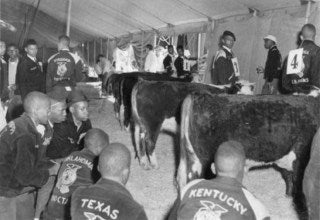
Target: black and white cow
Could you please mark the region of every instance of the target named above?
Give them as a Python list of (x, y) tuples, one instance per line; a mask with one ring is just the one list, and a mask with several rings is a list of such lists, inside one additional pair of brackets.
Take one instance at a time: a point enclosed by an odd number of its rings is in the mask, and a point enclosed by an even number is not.
[[(179, 125), (180, 117), (180, 113), (181, 105), (185, 97), (192, 92), (203, 91), (213, 94), (228, 93), (236, 93), (245, 88), (243, 85), (237, 84), (230, 87), (222, 86), (212, 86), (203, 84), (195, 83), (171, 82), (156, 82), (140, 81), (135, 86), (132, 93), (132, 116), (134, 128), (134, 140), (140, 164), (146, 169), (153, 168), (159, 168), (155, 154), (155, 145), (160, 132), (161, 127), (165, 120), (166, 119), (171, 120), (171, 126), (175, 127), (177, 121)], [(248, 85), (251, 89), (251, 94), (253, 88), (251, 84)]]
[(197, 178), (211, 178), (212, 174), (210, 168), (211, 163), (214, 162), (214, 155), (219, 145), (225, 141), (230, 140), (234, 140), (242, 143), (245, 148), (248, 168), (264, 165), (269, 165), (280, 171), (286, 183), (286, 193), (289, 195), (301, 193), (302, 178), (305, 167), (309, 159), (310, 145), (313, 137), (320, 123), (320, 107), (319, 98), (304, 96), (275, 96), (271, 95), (251, 96), (241, 96), (219, 95), (209, 94), (204, 92), (192, 94), (185, 99), (182, 107), (181, 126), (180, 153), (180, 161), (178, 170), (177, 181), (180, 189), (190, 181)]
[(133, 72), (131, 73), (115, 74), (111, 75), (107, 83), (108, 93), (113, 94), (114, 98), (114, 108), (115, 114), (119, 121), (121, 128), (125, 127), (129, 128), (130, 123), (131, 119), (131, 98), (132, 90), (134, 86), (138, 81), (140, 79), (151, 81), (170, 81), (187, 82), (191, 82), (191, 78), (176, 78), (160, 74), (151, 73), (145, 72)]

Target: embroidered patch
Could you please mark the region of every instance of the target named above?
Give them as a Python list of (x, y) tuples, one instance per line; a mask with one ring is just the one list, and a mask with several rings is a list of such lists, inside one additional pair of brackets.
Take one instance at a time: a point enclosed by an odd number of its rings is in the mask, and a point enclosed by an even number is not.
[(83, 214), (86, 216), (87, 220), (106, 220), (106, 219), (100, 216), (90, 212), (84, 212)]
[(193, 219), (194, 220), (220, 220), (222, 214), (228, 212), (228, 210), (221, 206), (210, 201), (205, 201), (203, 200), (199, 202), (203, 205), (202, 206), (196, 213)]
[(64, 170), (62, 174), (59, 178), (57, 183), (57, 187), (63, 195), (64, 194), (70, 192), (69, 187), (76, 181), (77, 177), (77, 170), (81, 168), (81, 166), (73, 164), (66, 164), (67, 168)]

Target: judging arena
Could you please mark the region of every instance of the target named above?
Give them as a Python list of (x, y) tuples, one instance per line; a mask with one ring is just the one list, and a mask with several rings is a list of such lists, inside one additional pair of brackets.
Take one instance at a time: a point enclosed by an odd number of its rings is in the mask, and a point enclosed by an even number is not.
[(0, 220), (249, 220), (287, 219), (292, 220), (320, 220), (320, 46), (320, 1), (313, 0), (97, 0), (0, 0)]

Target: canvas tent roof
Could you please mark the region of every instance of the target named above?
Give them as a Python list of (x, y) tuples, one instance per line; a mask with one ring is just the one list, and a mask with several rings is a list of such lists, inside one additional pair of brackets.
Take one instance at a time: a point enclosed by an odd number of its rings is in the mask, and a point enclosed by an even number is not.
[[(157, 31), (173, 33), (198, 31), (199, 27), (211, 20), (242, 14), (249, 14), (251, 9), (257, 10), (261, 12), (281, 8), (292, 8), (301, 6), (301, 0), (197, 0), (89, 0), (72, 0), (71, 15), (71, 37), (76, 41), (80, 42), (94, 37), (109, 38), (115, 38), (142, 31)], [(55, 41), (56, 37), (64, 32), (66, 22), (67, 18), (68, 0), (6, 0), (1, 0), (1, 18), (6, 20), (19, 28), (23, 27), (25, 20), (24, 15), (28, 8), (27, 6), (32, 6), (36, 7), (39, 1), (39, 11), (35, 19), (30, 35), (39, 38), (43, 38), (52, 43)], [(2, 33), (2, 38), (16, 39), (19, 31), (15, 34)]]

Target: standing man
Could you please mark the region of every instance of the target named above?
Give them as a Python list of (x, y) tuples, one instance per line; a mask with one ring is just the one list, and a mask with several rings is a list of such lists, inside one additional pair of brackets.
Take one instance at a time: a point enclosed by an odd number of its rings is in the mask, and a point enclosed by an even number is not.
[(71, 195), (78, 187), (82, 186), (86, 186), (90, 185), (94, 183), (94, 177), (92, 171), (97, 168), (94, 165), (94, 161), (100, 154), (103, 149), (108, 146), (109, 142), (109, 138), (107, 134), (100, 129), (94, 128), (88, 131), (84, 139), (85, 145), (83, 150), (74, 152), (69, 155), (64, 161), (60, 169), (58, 174), (56, 183), (53, 191), (46, 211), (46, 215), (45, 219), (48, 220), (52, 219), (53, 220), (59, 219), (64, 220), (71, 219), (70, 216)]
[(173, 62), (174, 64), (175, 59), (174, 54), (174, 50), (173, 45), (169, 45), (168, 48), (168, 53), (164, 60), (163, 61), (163, 65), (166, 72), (166, 75), (171, 76), (172, 76), (172, 75), (174, 71), (173, 69), (174, 67)]
[(57, 160), (58, 159), (62, 160), (66, 157), (70, 155), (73, 151), (77, 151), (83, 148), (81, 141), (84, 136), (88, 130), (92, 128), (91, 122), (89, 118), (88, 107), (88, 100), (82, 92), (77, 90), (74, 90), (69, 93), (67, 100), (67, 103), (69, 107), (69, 111), (66, 121), (58, 124), (55, 124), (54, 128), (53, 137), (48, 147), (47, 152), (47, 156), (51, 159)]
[(7, 54), (9, 55), (8, 64), (8, 68), (9, 96), (11, 101), (10, 102), (8, 106), (8, 109), (6, 117), (7, 121), (10, 121), (18, 117), (23, 113), (21, 95), (20, 97), (19, 90), (16, 85), (17, 81), (17, 71), (19, 60), (20, 60), (19, 55), (19, 51), (16, 45), (14, 44), (10, 44), (7, 48)]
[(18, 65), (18, 69), (16, 78), (17, 86), (21, 95), (21, 98), (24, 99), (28, 93), (34, 91), (45, 92), (45, 85), (44, 87), (45, 79), (45, 75), (43, 74), (42, 67), (42, 63), (38, 61), (36, 56), (37, 56), (38, 49), (36, 41), (33, 39), (29, 39), (26, 43), (25, 49), (26, 53), (26, 55), (21, 58), (21, 60)]
[(212, 84), (221, 85), (229, 84), (234, 82), (238, 79), (235, 75), (235, 71), (233, 66), (232, 59), (235, 58), (232, 50), (234, 43), (236, 39), (235, 35), (231, 32), (226, 30), (223, 34), (220, 39), (220, 48), (217, 52), (214, 58), (212, 73)]
[[(290, 93), (309, 93), (313, 88), (313, 86), (320, 87), (320, 63), (319, 65), (320, 59), (320, 49), (314, 42), (316, 34), (316, 27), (312, 24), (308, 23), (303, 26), (301, 30), (302, 42), (299, 48), (303, 48), (303, 67), (302, 71), (297, 74), (289, 74), (288, 76), (286, 69), (283, 72), (282, 83), (283, 88)], [(286, 68), (287, 65), (283, 66)]]
[[(8, 96), (8, 73), (7, 64), (3, 57), (6, 51), (6, 46), (5, 42), (0, 40), (0, 99), (3, 99), (4, 97), (4, 96)], [(9, 97), (5, 97), (7, 98)]]
[(145, 62), (144, 69), (147, 72), (156, 73), (157, 69), (157, 59), (155, 54), (153, 50), (153, 46), (151, 44), (147, 44), (146, 46), (146, 50), (147, 54)]
[(276, 37), (272, 35), (267, 35), (269, 36), (264, 37), (264, 46), (268, 51), (267, 59), (266, 61), (265, 68), (261, 67), (257, 67), (258, 73), (264, 73), (265, 84), (264, 85), (262, 90), (262, 94), (277, 94), (278, 92), (279, 77), (281, 69), (282, 60), (281, 55), (277, 47), (277, 41)]
[(0, 219), (20, 220), (27, 219), (33, 219), (34, 215), (34, 198), (33, 191), (37, 188), (43, 186), (47, 181), (50, 175), (55, 175), (58, 170), (58, 166), (53, 166), (42, 158), (42, 148), (44, 144), (41, 133), (43, 132), (40, 125), (46, 125), (48, 121), (48, 117), (50, 112), (50, 100), (45, 94), (38, 92), (31, 92), (24, 98), (24, 105), (25, 113), (20, 117), (12, 121), (4, 128), (0, 134), (0, 210)]
[(13, 94), (16, 89), (16, 80), (17, 70), (19, 59), (19, 51), (16, 45), (14, 44), (10, 44), (7, 48), (7, 54), (9, 55), (8, 64), (8, 73), (9, 89)]
[[(128, 149), (122, 144), (118, 143), (114, 143), (105, 148), (102, 152), (99, 158), (99, 170), (101, 174), (101, 179), (95, 184), (90, 186), (78, 188), (72, 196), (71, 207), (71, 215), (72, 219), (80, 220), (95, 219), (140, 220), (146, 220), (147, 218), (143, 207), (136, 202), (130, 193), (125, 187), (129, 177), (131, 160), (130, 153)], [(101, 208), (96, 208), (99, 203)]]
[(252, 220), (265, 220), (270, 219), (269, 215), (262, 203), (258, 200), (246, 189), (242, 186), (242, 182), (244, 173), (245, 157), (244, 147), (239, 142), (231, 141), (227, 141), (220, 145), (215, 155), (215, 162), (212, 166), (212, 171), (216, 170), (217, 177), (211, 180), (199, 179), (189, 182), (181, 191), (181, 199), (180, 206), (178, 210), (178, 220), (183, 220), (192, 219), (196, 220), (211, 219), (223, 219)]
[(185, 69), (185, 62), (187, 59), (184, 55), (184, 50), (183, 46), (179, 45), (177, 48), (178, 57), (175, 59), (174, 64), (175, 67), (177, 72), (177, 77), (180, 78), (186, 77), (190, 77), (190, 69), (189, 71)]
[(58, 48), (59, 52), (55, 54), (48, 59), (47, 75), (46, 80), (46, 86), (47, 92), (50, 92), (54, 86), (60, 86), (67, 87), (67, 90), (70, 91), (76, 86), (76, 82), (79, 82), (82, 78), (82, 65), (80, 57), (69, 51), (70, 39), (68, 36), (63, 35), (59, 37)]

